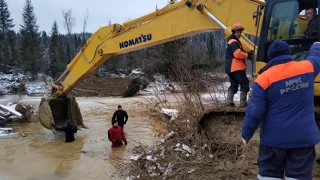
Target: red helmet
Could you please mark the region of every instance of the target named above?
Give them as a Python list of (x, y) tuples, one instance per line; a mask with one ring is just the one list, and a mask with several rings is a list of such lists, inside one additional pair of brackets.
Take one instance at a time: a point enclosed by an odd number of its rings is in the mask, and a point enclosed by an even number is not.
[(243, 31), (244, 29), (244, 27), (239, 23), (235, 23), (237, 24), (232, 25), (232, 31), (234, 32), (239, 30)]

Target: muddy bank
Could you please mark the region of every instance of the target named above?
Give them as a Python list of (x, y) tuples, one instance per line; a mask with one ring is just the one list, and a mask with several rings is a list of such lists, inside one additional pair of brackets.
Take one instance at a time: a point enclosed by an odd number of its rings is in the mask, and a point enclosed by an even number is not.
[[(171, 122), (168, 126), (173, 128), (169, 130), (168, 134), (172, 135), (165, 141), (155, 146), (145, 148), (141, 148), (136, 151), (135, 157), (132, 161), (134, 165), (131, 170), (131, 179), (205, 179), (216, 179), (220, 180), (225, 179), (256, 180), (258, 169), (258, 164), (257, 160), (259, 151), (259, 130), (256, 131), (248, 146), (243, 146), (241, 138), (241, 130), (243, 117), (228, 115), (223, 115), (219, 117), (213, 115), (207, 129), (207, 133), (200, 135), (195, 134), (194, 129), (188, 127), (193, 127), (192, 120), (187, 121), (178, 118)], [(320, 179), (320, 167), (316, 162), (313, 171), (313, 179)], [(184, 130), (174, 131), (181, 126)], [(318, 153), (320, 152), (319, 144), (316, 148)]]
[[(156, 128), (153, 124), (154, 122), (146, 116), (144, 116), (145, 112), (141, 108), (139, 102), (145, 102), (140, 98), (128, 98), (124, 99), (120, 98), (77, 98), (81, 110), (83, 114), (85, 124), (90, 128), (88, 129), (81, 129), (76, 135), (76, 141), (69, 144), (64, 143), (64, 135), (59, 136), (55, 136), (48, 130), (41, 126), (39, 122), (35, 122), (26, 124), (17, 124), (13, 126), (17, 131), (21, 131), (27, 136), (14, 139), (1, 139), (0, 148), (0, 179), (20, 180), (23, 179), (33, 179), (37, 180), (44, 179), (48, 180), (61, 179), (121, 179), (122, 165), (124, 162), (129, 161), (134, 146), (141, 143), (148, 145), (152, 145), (156, 139)], [(111, 125), (111, 117), (118, 104), (122, 104), (123, 108), (128, 111), (129, 117), (128, 123), (125, 127), (125, 131), (128, 141), (128, 145), (116, 149), (112, 149), (107, 137), (107, 131)], [(29, 103), (38, 105), (40, 98), (31, 97)], [(4, 103), (11, 99), (1, 99), (0, 104)], [(28, 99), (23, 99), (24, 102), (28, 102)]]
[(123, 77), (107, 77), (109, 76), (100, 77), (96, 75), (89, 75), (86, 79), (82, 80), (82, 82), (78, 85), (77, 86), (71, 94), (77, 97), (86, 97), (99, 96), (103, 97), (108, 96), (121, 96), (126, 92), (127, 88), (131, 81), (131, 78), (127, 77), (121, 78)]

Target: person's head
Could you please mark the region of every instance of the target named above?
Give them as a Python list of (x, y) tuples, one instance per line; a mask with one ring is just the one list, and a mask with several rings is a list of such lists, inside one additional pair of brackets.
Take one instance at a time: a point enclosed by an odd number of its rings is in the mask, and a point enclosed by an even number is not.
[(267, 55), (268, 53), (268, 58), (267, 62), (276, 57), (283, 55), (291, 55), (291, 50), (289, 46), (286, 42), (279, 40), (275, 40), (270, 46), (268, 49)]
[(239, 39), (240, 39), (242, 31), (244, 31), (244, 28), (241, 24), (237, 23), (233, 25), (231, 31), (232, 29), (232, 34), (233, 34)]
[(122, 110), (122, 106), (120, 105), (118, 105), (118, 110)]
[(69, 119), (67, 119), (65, 123), (66, 126), (71, 126), (72, 125), (72, 121)]
[(114, 127), (118, 127), (118, 121), (117, 120), (113, 120), (112, 123), (112, 124)]
[(313, 19), (317, 14), (317, 12), (315, 8), (308, 8), (307, 10), (306, 8), (305, 15), (307, 20), (309, 21)]

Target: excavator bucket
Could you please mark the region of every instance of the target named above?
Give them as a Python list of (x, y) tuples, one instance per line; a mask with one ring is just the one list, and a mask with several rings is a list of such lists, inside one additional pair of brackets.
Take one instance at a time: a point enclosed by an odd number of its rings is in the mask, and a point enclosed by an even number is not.
[(64, 126), (67, 119), (70, 119), (73, 123), (75, 125), (79, 128), (77, 129), (83, 128), (87, 128), (84, 124), (81, 112), (77, 102), (76, 101), (74, 97), (70, 98), (42, 98), (39, 106), (39, 110), (38, 114), (40, 123), (46, 128), (48, 129), (52, 129), (52, 123), (59, 127)]

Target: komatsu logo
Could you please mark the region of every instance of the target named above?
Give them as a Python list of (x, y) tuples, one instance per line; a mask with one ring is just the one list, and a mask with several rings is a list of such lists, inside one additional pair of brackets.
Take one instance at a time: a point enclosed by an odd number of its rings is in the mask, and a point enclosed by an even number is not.
[(152, 40), (152, 34), (149, 34), (145, 35), (141, 34), (141, 36), (134, 39), (133, 39), (119, 43), (120, 49), (125, 48), (129, 46), (135, 45), (141, 43)]

